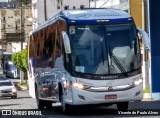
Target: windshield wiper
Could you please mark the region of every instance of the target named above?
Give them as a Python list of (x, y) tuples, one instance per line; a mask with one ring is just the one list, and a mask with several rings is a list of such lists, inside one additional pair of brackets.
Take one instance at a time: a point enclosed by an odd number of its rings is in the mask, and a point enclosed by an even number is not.
[(120, 69), (122, 73), (126, 73), (125, 69), (124, 68), (117, 58), (112, 52), (111, 55), (111, 56), (113, 59), (118, 68)]
[(113, 58), (113, 60), (117, 66), (123, 74), (127, 75), (126, 71), (123, 66), (114, 54), (114, 53), (111, 52), (109, 47), (109, 53), (111, 58)]

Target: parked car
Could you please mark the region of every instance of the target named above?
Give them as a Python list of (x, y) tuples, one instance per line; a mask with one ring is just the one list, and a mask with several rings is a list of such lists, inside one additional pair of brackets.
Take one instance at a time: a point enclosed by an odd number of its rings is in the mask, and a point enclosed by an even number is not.
[(6, 97), (17, 98), (17, 90), (14, 84), (12, 84), (14, 83), (7, 79), (0, 79), (0, 97)]

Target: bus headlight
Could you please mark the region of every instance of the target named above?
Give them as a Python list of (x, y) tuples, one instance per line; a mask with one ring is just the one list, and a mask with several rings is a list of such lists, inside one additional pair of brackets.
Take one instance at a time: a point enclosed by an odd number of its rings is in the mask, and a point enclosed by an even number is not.
[(135, 81), (132, 83), (136, 86), (142, 83), (144, 81), (141, 79), (139, 79)]
[(79, 89), (85, 89), (90, 88), (90, 86), (81, 84), (79, 83), (72, 83), (72, 86)]

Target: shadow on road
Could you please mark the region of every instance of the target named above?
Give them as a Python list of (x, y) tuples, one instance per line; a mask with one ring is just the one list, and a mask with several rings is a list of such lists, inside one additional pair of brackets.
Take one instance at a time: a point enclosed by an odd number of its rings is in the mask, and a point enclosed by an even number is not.
[[(78, 117), (90, 117), (94, 116), (101, 117), (108, 115), (112, 116), (113, 115), (118, 117), (121, 116), (125, 117), (138, 116), (138, 114), (130, 114), (132, 115), (128, 114), (124, 115), (120, 114), (119, 113), (116, 107), (115, 106), (114, 104), (113, 106), (109, 107), (88, 107), (82, 106), (84, 107), (73, 107), (73, 108), (69, 114), (67, 114), (67, 116)], [(144, 101), (140, 102), (133, 102), (131, 103), (129, 108), (129, 112), (135, 111), (136, 112), (138, 111), (142, 112), (146, 112), (148, 113), (149, 111), (158, 112), (158, 114), (160, 114), (160, 110), (159, 112), (160, 106), (160, 102), (158, 101)], [(63, 115), (62, 110), (60, 106), (54, 106), (50, 109), (43, 109), (42, 112), (45, 116), (46, 114), (49, 115)], [(141, 114), (141, 116), (148, 116), (148, 114)], [(151, 114), (156, 116), (158, 115), (155, 114)]]
[(11, 106), (18, 105), (20, 104), (3, 104), (5, 105), (0, 105), (0, 107)]
[[(113, 115), (117, 114), (118, 110), (117, 112), (117, 109), (110, 108), (104, 107), (94, 107), (96, 108), (92, 107), (78, 107), (80, 108), (76, 107), (76, 109), (74, 106), (73, 108), (68, 115), (73, 116), (77, 116), (75, 117), (80, 116), (78, 117), (86, 116), (90, 116), (101, 115), (99, 116), (104, 115)], [(43, 109), (42, 112), (43, 113), (46, 115), (46, 114), (49, 115), (62, 115), (62, 110), (60, 106), (55, 106), (50, 109)]]

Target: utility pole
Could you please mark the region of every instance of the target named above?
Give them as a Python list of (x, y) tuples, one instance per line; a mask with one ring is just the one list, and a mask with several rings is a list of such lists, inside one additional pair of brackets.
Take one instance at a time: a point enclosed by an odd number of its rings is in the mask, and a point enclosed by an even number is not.
[[(23, 25), (24, 27), (23, 22), (23, 17), (22, 19), (23, 15), (23, 11), (22, 6), (23, 8), (22, 3), (21, 1), (20, 15), (21, 19), (20, 17), (21, 21), (21, 22), (20, 26), (21, 24), (20, 29), (20, 33), (21, 31), (20, 36), (21, 46), (21, 50), (23, 50), (23, 39), (24, 35), (21, 35), (25, 33), (23, 31), (25, 30), (21, 30), (24, 28)], [(24, 74), (22, 70), (20, 70), (20, 83), (22, 83), (24, 79)]]
[(95, 9), (97, 7), (96, 4), (96, 0), (95, 1)]
[(47, 19), (47, 9), (46, 4), (46, 0), (44, 0), (44, 10), (45, 22)]
[(20, 13), (21, 17), (20, 15), (21, 19), (21, 24), (20, 31), (21, 33), (20, 34), (21, 46), (21, 50), (23, 50), (23, 35), (21, 34), (24, 34), (22, 30), (23, 28), (23, 17), (22, 19), (23, 15), (22, 2), (21, 3)]

